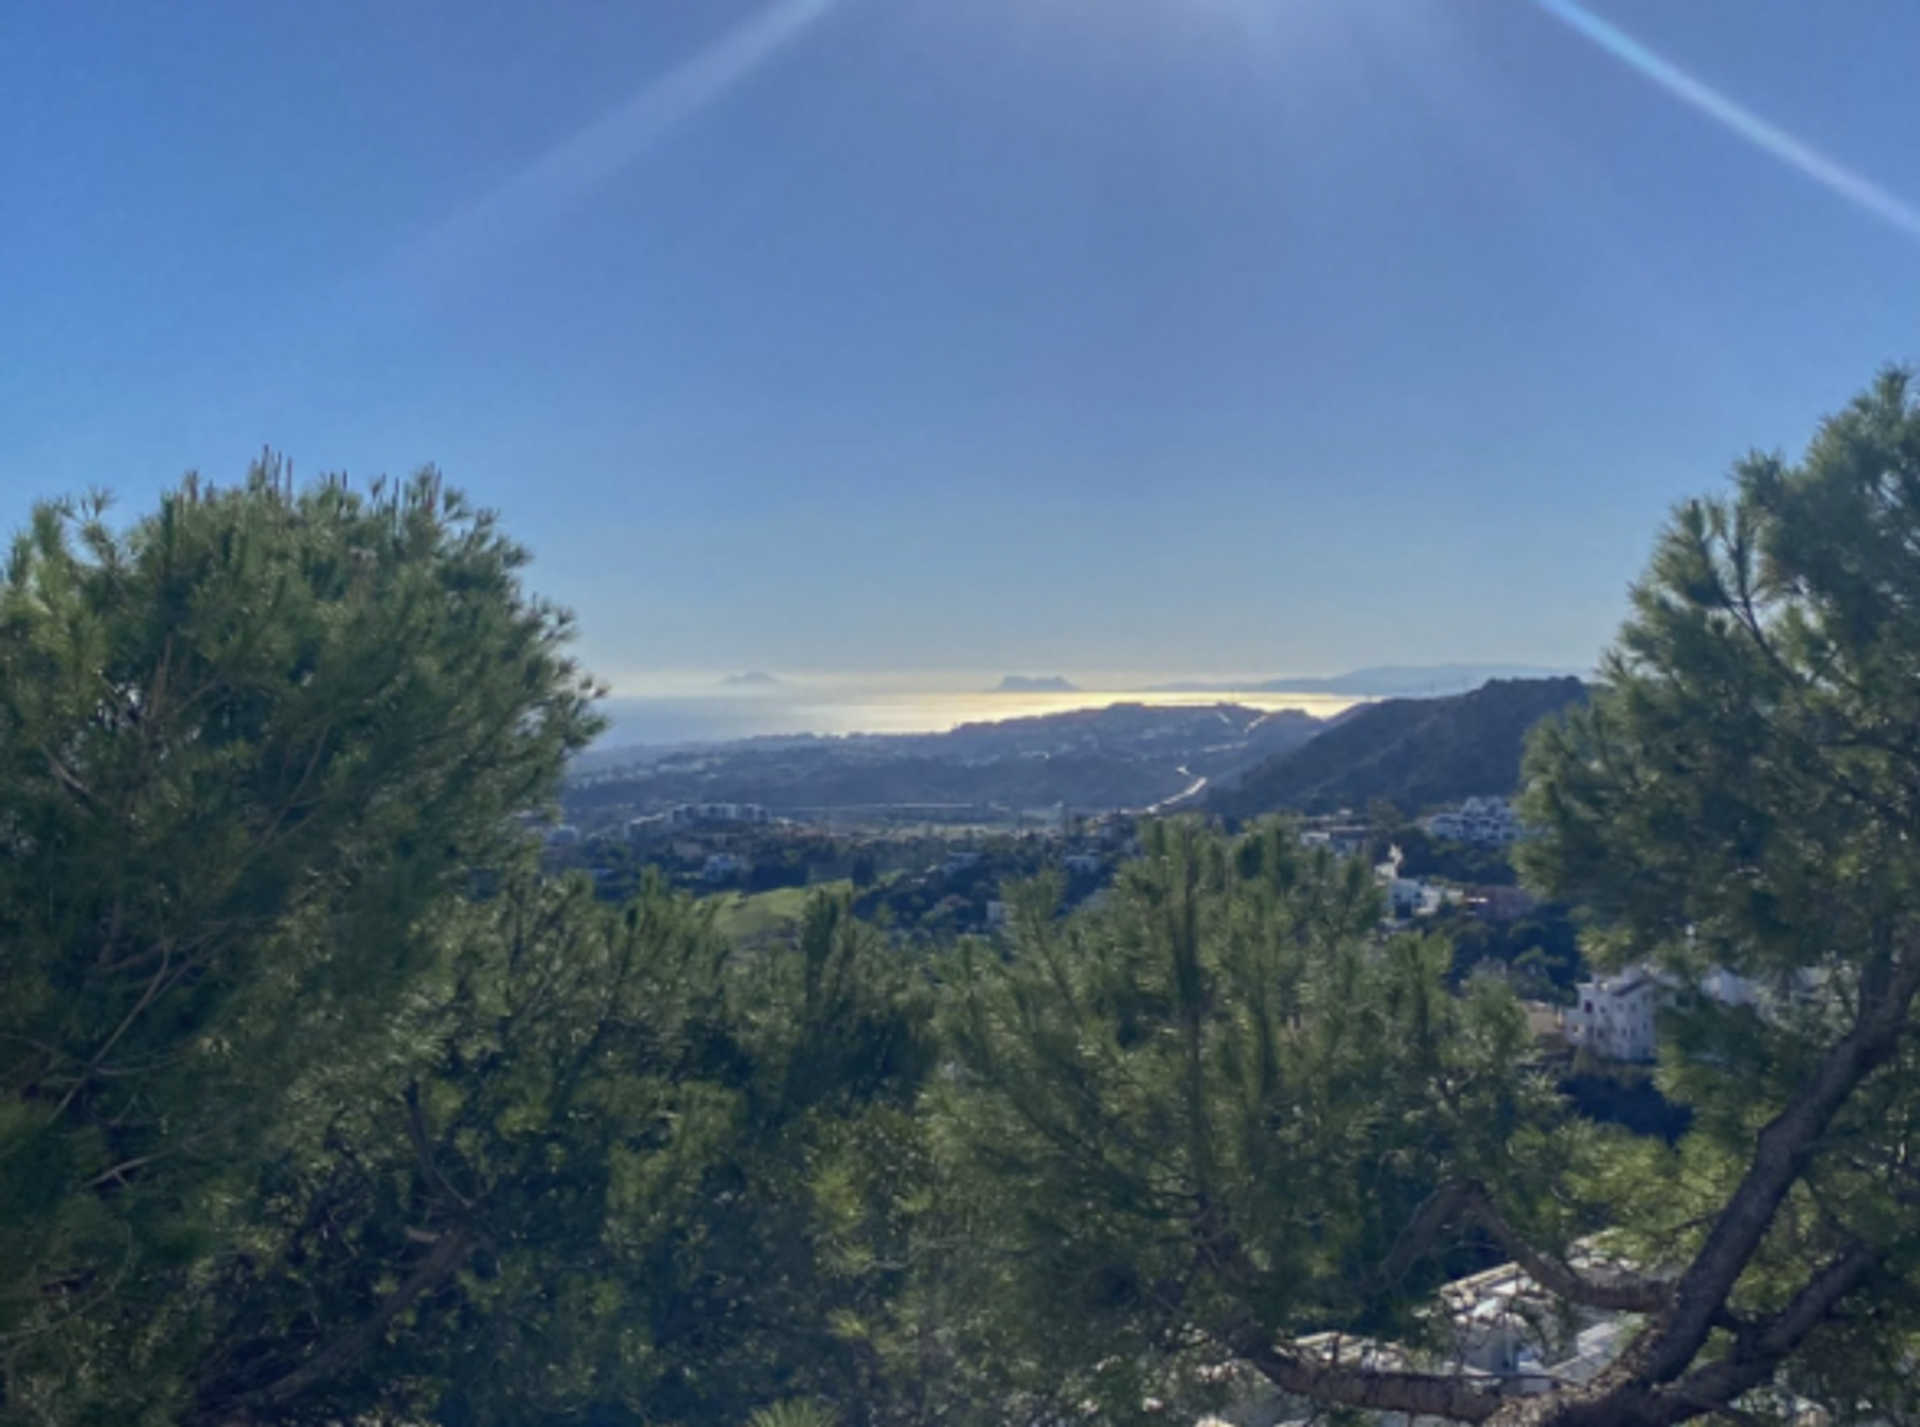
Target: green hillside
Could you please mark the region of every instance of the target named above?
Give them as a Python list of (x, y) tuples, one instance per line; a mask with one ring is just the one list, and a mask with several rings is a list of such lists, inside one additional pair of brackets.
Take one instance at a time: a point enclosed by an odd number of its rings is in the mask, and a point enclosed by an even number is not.
[(1517, 786), (1525, 734), (1537, 721), (1587, 697), (1585, 685), (1577, 678), (1495, 680), (1467, 694), (1442, 698), (1389, 700), (1360, 709), (1299, 748), (1259, 764), (1235, 785), (1216, 792), (1209, 807), (1224, 815), (1243, 818), (1276, 811), (1324, 813), (1386, 800), (1409, 814), (1474, 795), (1512, 792)]

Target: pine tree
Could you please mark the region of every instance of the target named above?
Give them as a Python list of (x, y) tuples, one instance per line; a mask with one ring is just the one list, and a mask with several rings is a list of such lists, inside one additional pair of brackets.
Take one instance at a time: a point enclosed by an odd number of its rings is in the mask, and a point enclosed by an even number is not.
[[(1154, 1419), (1153, 1402), (1204, 1408), (1193, 1383), (1225, 1383), (1237, 1363), (1294, 1392), (1337, 1391), (1348, 1376), (1277, 1346), (1317, 1331), (1420, 1339), (1419, 1289), (1439, 1282), (1444, 1258), (1408, 1254), (1402, 1232), (1442, 1183), (1541, 1178), (1551, 1097), (1520, 1065), (1527, 1038), (1515, 1004), (1487, 987), (1463, 1001), (1442, 986), (1449, 951), (1438, 939), (1375, 940), (1381, 905), (1365, 864), (1301, 849), (1287, 827), (1270, 825), (1234, 841), (1186, 823), (1156, 825), (1106, 907), (1058, 921), (1044, 885), (1019, 902), (1011, 955), (964, 952), (949, 1033), (959, 1072), (941, 1091), (952, 1172), (973, 1199), (967, 1252), (954, 1265), (982, 1304), (980, 1347), (1020, 1369), (1034, 1404), (1097, 1399), (1112, 1420)], [(1421, 1409), (1444, 1411), (1461, 1385), (1437, 1378)]]
[(174, 1420), (202, 1334), (205, 1276), (251, 1252), (227, 1211), (290, 1131), (289, 1091), (317, 1066), (360, 1054), (426, 954), (423, 924), (480, 873), (516, 857), (512, 817), (550, 797), (565, 757), (597, 731), (588, 685), (565, 654), (568, 618), (520, 590), (524, 553), (431, 473), (361, 496), (332, 481), (300, 493), (270, 460), (231, 490), (187, 480), (153, 514), (116, 534), (101, 500), (41, 506), (12, 546), (0, 592), (0, 1347), (5, 1411), (24, 1420)]
[[(1608, 932), (1600, 949), (1616, 963), (1650, 961), (1675, 989), (1661, 1060), (1667, 1089), (1694, 1107), (1696, 1129), (1673, 1162), (1642, 1174), (1620, 1216), (1674, 1272), (1644, 1334), (1597, 1396), (1619, 1422), (1667, 1422), (1783, 1384), (1851, 1415), (1903, 1419), (1920, 1407), (1912, 1379), (1920, 1264), (1913, 1131), (1920, 1100), (1911, 1011), (1920, 976), (1920, 412), (1909, 375), (1891, 370), (1820, 430), (1800, 463), (1757, 454), (1738, 464), (1728, 496), (1683, 504), (1660, 539), (1591, 708), (1546, 731), (1533, 751), (1530, 815), (1547, 833), (1523, 853), (1535, 881), (1584, 901)], [(1702, 993), (1730, 972), (1750, 990), (1733, 1004)]]
[(923, 1136), (911, 1108), (932, 1065), (930, 990), (837, 900), (813, 903), (796, 944), (742, 956), (716, 934), (711, 913), (650, 883), (625, 907), (602, 905), (587, 882), (543, 877), (516, 820), (551, 797), (565, 758), (596, 732), (589, 685), (566, 657), (567, 619), (519, 590), (523, 553), (431, 476), (360, 498), (334, 482), (300, 494), (267, 465), (235, 491), (187, 485), (117, 536), (97, 505), (43, 508), (15, 547), (0, 613), (0, 1421), (59, 1427), (96, 1423), (289, 1424), (430, 1420), (467, 1427), (728, 1421), (835, 1408), (846, 1427), (911, 1418), (917, 1385), (895, 1371)]
[[(1451, 1002), (1420, 942), (1369, 944), (1361, 891), (1270, 835), (1239, 843), (1163, 830), (1106, 912), (1061, 923), (1030, 906), (1006, 961), (976, 953), (964, 967), (953, 1033), (959, 1072), (942, 1096), (951, 1171), (972, 1197), (980, 1253), (960, 1256), (976, 1339), (1024, 1367), (1033, 1393), (1058, 1385), (1060, 1410), (1097, 1396), (1118, 1416), (1228, 1371), (1255, 1372), (1299, 1399), (1476, 1423), (1656, 1427), (1703, 1418), (1782, 1421), (1811, 1399), (1842, 1420), (1907, 1421), (1920, 1412), (1913, 1367), (1920, 1358), (1920, 1062), (1911, 1010), (1920, 984), (1920, 409), (1909, 376), (1893, 370), (1822, 428), (1800, 463), (1759, 455), (1739, 463), (1728, 496), (1683, 504), (1661, 536), (1591, 702), (1539, 732), (1528, 757), (1526, 873), (1541, 890), (1580, 903), (1603, 964), (1651, 963), (1671, 990), (1659, 1070), (1667, 1092), (1693, 1107), (1695, 1128), (1672, 1153), (1580, 1126), (1529, 1076), (1510, 1004), (1494, 989)], [(1445, 1317), (1429, 1290), (1474, 1247), (1514, 1259), (1558, 1303), (1627, 1315), (1628, 1346), (1598, 1378), (1520, 1398), (1445, 1368), (1424, 1335)], [(1318, 1332), (1402, 1344), (1400, 1363), (1333, 1358)], [(1632, 1268), (1579, 1269), (1569, 1242), (1597, 1230)]]

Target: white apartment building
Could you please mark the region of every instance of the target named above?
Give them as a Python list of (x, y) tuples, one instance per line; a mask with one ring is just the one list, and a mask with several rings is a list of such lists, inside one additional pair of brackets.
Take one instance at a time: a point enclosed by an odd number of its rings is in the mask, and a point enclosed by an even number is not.
[(707, 825), (764, 825), (772, 822), (771, 812), (764, 806), (747, 803), (717, 802), (685, 804), (675, 807), (667, 814), (669, 827), (686, 828)]
[(1520, 840), (1522, 828), (1507, 797), (1470, 797), (1460, 808), (1432, 815), (1423, 824), (1431, 835), (1448, 840), (1489, 845), (1504, 845)]
[(1655, 1054), (1655, 1016), (1662, 988), (1646, 968), (1637, 968), (1578, 984), (1576, 1005), (1566, 1015), (1567, 1035), (1573, 1045), (1609, 1059), (1633, 1062), (1651, 1061)]

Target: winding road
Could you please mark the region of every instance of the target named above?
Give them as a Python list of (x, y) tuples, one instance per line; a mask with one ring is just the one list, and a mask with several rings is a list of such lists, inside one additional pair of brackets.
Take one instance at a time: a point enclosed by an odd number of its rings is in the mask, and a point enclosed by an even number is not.
[(1189, 767), (1182, 765), (1175, 770), (1183, 776), (1194, 778), (1193, 783), (1180, 793), (1140, 810), (1145, 815), (1153, 816), (1162, 815), (1197, 798), (1209, 784), (1209, 778), (1203, 775), (1194, 775)]

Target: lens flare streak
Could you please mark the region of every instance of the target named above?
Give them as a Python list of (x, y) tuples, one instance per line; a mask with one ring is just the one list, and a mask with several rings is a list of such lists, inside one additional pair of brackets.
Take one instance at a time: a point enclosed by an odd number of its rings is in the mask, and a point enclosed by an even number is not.
[(841, 0), (779, 0), (673, 72), (649, 84), (554, 147), (493, 190), (432, 229), (403, 256), (410, 278), (429, 285), (443, 282), (454, 273), (518, 246), (767, 64), (837, 6)]
[(1765, 119), (1689, 73), (1574, 0), (1534, 0), (1538, 7), (1669, 93), (1739, 137), (1908, 236), (1920, 240), (1919, 209)]

